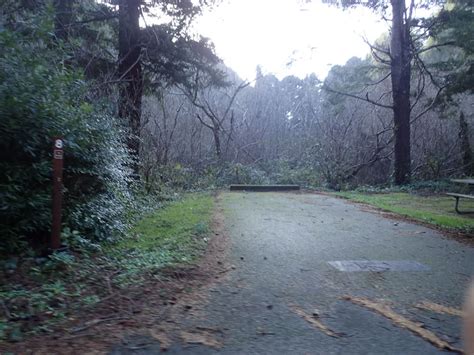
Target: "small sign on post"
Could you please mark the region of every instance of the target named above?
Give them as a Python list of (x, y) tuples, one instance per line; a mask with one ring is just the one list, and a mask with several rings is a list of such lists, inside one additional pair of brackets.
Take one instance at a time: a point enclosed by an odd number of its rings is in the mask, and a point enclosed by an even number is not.
[(53, 183), (52, 206), (52, 220), (51, 237), (50, 246), (52, 250), (56, 250), (60, 248), (61, 244), (60, 236), (61, 230), (61, 218), (62, 198), (63, 176), (63, 172), (64, 142), (61, 137), (54, 138), (53, 155)]

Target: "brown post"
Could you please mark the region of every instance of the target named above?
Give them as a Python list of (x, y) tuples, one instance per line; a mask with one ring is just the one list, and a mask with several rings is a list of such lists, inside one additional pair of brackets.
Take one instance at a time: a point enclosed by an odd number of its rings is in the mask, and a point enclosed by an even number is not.
[(60, 248), (61, 244), (60, 240), (61, 226), (62, 191), (63, 181), (63, 158), (64, 154), (63, 149), (63, 139), (59, 137), (54, 138), (53, 155), (53, 183), (52, 206), (52, 220), (51, 237), (50, 246), (52, 250), (56, 250)]

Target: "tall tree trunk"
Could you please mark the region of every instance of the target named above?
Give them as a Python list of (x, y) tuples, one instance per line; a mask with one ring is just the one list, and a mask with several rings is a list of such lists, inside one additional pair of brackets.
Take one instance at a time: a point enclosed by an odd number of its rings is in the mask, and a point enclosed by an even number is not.
[(222, 157), (221, 145), (220, 134), (220, 129), (219, 125), (214, 125), (213, 132), (215, 146), (216, 154), (217, 159), (220, 164)]
[(139, 21), (140, 13), (140, 0), (120, 0), (119, 7), (119, 58), (118, 73), (120, 81), (119, 98), (119, 115), (122, 119), (127, 120), (130, 128), (130, 135), (128, 139), (128, 147), (134, 159), (133, 170), (137, 179), (139, 174), (140, 125), (143, 87), (143, 77), (141, 65), (141, 45)]
[(406, 22), (405, 11), (405, 0), (391, 0), (393, 16), (392, 21), (390, 55), (391, 53), (391, 68), (392, 90), (394, 122), (395, 145), (394, 150), (395, 157), (394, 168), (395, 182), (398, 186), (410, 182), (411, 172), (410, 141), (410, 88), (411, 68), (410, 31), (410, 24)]
[(469, 134), (469, 128), (463, 112), (461, 112), (459, 120), (460, 126), (459, 135), (461, 152), (462, 156), (463, 167), (463, 171), (466, 176), (470, 176), (474, 175), (474, 161), (469, 139), (470, 135)]

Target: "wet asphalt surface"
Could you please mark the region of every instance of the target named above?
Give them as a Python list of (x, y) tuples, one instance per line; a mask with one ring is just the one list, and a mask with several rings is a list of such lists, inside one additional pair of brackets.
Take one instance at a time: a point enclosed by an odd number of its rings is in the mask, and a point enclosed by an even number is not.
[[(179, 319), (182, 329), (213, 329), (212, 337), (222, 345), (217, 347), (186, 343), (176, 344), (166, 351), (170, 354), (435, 354), (444, 352), (408, 330), (399, 327), (381, 315), (343, 299), (342, 296), (358, 296), (388, 303), (399, 315), (424, 324), (425, 328), (456, 347), (462, 348), (460, 319), (455, 316), (419, 309), (414, 306), (423, 300), (457, 308), (461, 307), (464, 291), (474, 270), (474, 249), (442, 235), (437, 231), (408, 222), (383, 217), (380, 213), (366, 211), (362, 206), (339, 199), (317, 194), (263, 193), (224, 193), (221, 203), (225, 214), (226, 229), (230, 238), (229, 262), (233, 267), (225, 280), (210, 287), (205, 301), (196, 307), (197, 311)], [(417, 262), (425, 267), (420, 270), (347, 272), (338, 270), (328, 262), (352, 260), (401, 261)], [(317, 315), (318, 320), (341, 336), (331, 337), (314, 327), (293, 311), (295, 306), (311, 315)], [(159, 344), (152, 344), (147, 347), (134, 351), (113, 350), (114, 354), (146, 354), (159, 353)]]

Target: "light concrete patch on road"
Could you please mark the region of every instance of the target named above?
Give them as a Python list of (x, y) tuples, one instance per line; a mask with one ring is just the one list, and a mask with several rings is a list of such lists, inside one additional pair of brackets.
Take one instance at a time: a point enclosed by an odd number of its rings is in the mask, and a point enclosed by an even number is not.
[(329, 261), (328, 263), (332, 266), (340, 271), (347, 272), (376, 272), (395, 271), (399, 272), (418, 271), (429, 271), (430, 268), (422, 264), (415, 261), (405, 260), (382, 261), (370, 260), (344, 260), (342, 261)]

